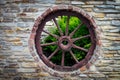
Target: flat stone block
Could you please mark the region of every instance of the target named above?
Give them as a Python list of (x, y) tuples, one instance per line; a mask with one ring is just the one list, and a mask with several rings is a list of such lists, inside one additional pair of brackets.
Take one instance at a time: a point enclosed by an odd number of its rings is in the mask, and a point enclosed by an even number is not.
[(100, 26), (103, 25), (103, 26), (110, 25), (112, 23), (109, 21), (96, 21), (96, 24)]
[(113, 71), (113, 68), (111, 67), (102, 67), (98, 68), (99, 71), (103, 71), (104, 72), (109, 71)]
[(17, 72), (15, 68), (4, 68), (3, 71), (5, 73), (16, 73)]
[(104, 18), (105, 16), (105, 14), (103, 13), (94, 13), (93, 16), (97, 18)]
[(12, 30), (5, 30), (6, 34), (13, 34), (15, 32)]
[(16, 25), (16, 23), (12, 23), (8, 22), (7, 25), (4, 21), (3, 23), (0, 23), (0, 26), (3, 26), (7, 27), (5, 26), (10, 27), (15, 27)]
[(35, 67), (37, 67), (37, 63), (33, 62), (23, 62), (22, 64), (21, 62), (21, 67), (27, 68), (31, 68), (29, 67), (33, 68), (32, 67), (34, 68)]
[(94, 5), (99, 4), (103, 4), (105, 2), (101, 1), (86, 1), (86, 4), (96, 4)]
[(116, 26), (120, 26), (120, 20), (112, 20), (112, 25)]
[(19, 68), (18, 70), (17, 68), (17, 72), (21, 72), (25, 73), (26, 72), (31, 73), (32, 72), (36, 72), (36, 69), (32, 68)]
[(120, 2), (118, 1), (114, 2), (116, 1), (106, 1), (106, 4), (115, 5), (120, 5)]
[(84, 2), (78, 1), (72, 1), (71, 4), (75, 5), (80, 4), (78, 5), (82, 4), (86, 4)]
[(39, 10), (36, 8), (27, 8), (23, 9), (23, 12), (37, 12)]
[(95, 6), (93, 5), (82, 5), (83, 8), (93, 8)]
[(18, 22), (17, 21), (16, 26), (23, 28), (31, 27), (32, 24), (33, 26), (34, 22)]
[(96, 80), (106, 80), (108, 79), (104, 77), (101, 77), (97, 78), (93, 78)]
[(0, 0), (0, 4), (2, 5), (7, 3), (6, 2), (5, 0)]
[(84, 10), (88, 12), (92, 12), (93, 11), (92, 8), (85, 8)]
[(111, 9), (103, 9), (96, 8), (92, 9), (96, 12), (101, 13), (120, 13), (120, 11), (119, 10)]
[(108, 9), (115, 8), (114, 5), (95, 5), (95, 7), (99, 8)]
[(120, 14), (106, 14), (107, 17), (116, 18), (120, 18)]
[(105, 36), (102, 38), (115, 41), (120, 41), (120, 37), (115, 37), (117, 36), (113, 37), (109, 36)]
[(10, 46), (11, 50), (14, 51), (20, 51), (24, 50), (24, 47), (22, 46)]
[(64, 80), (62, 78), (58, 77), (42, 77), (37, 80)]
[[(115, 32), (109, 32), (109, 30), (105, 32), (104, 35), (107, 36), (115, 36), (119, 37), (120, 35), (118, 32), (117, 34), (115, 30)], [(110, 44), (112, 44), (111, 42)], [(110, 45), (109, 44), (109, 46), (110, 46)]]
[(7, 41), (12, 42), (18, 42), (22, 40), (19, 38), (10, 38), (8, 39), (7, 40)]
[(120, 10), (120, 6), (115, 6), (115, 9)]
[(111, 57), (112, 59), (113, 55), (114, 54), (111, 54), (107, 53), (109, 54), (104, 54), (104, 57)]
[(103, 49), (110, 50), (120, 50), (120, 46), (115, 46), (117, 47), (106, 47)]
[(118, 29), (109, 30), (108, 32), (115, 33), (115, 32), (119, 34), (120, 30), (120, 28), (116, 28)]
[(20, 21), (27, 22), (34, 22), (34, 18), (19, 18), (18, 21), (19, 21), (22, 22)]
[(1, 22), (5, 22), (5, 23), (9, 22), (13, 22), (14, 19), (9, 17), (4, 17), (1, 21)]

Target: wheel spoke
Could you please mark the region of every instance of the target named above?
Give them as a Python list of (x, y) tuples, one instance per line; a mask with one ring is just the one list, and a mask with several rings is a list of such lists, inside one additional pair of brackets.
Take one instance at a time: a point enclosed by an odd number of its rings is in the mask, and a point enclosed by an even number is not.
[(53, 42), (49, 43), (41, 44), (41, 46), (45, 46), (54, 45), (58, 43), (56, 42)]
[(61, 36), (63, 36), (63, 32), (62, 31), (55, 18), (53, 18), (53, 20), (55, 24), (56, 25), (59, 32)]
[(89, 35), (87, 35), (80, 37), (72, 39), (73, 43), (74, 42), (83, 38), (85, 38), (90, 37), (90, 33)]
[(64, 62), (65, 52), (63, 50), (62, 55), (61, 66), (64, 66)]
[(48, 57), (49, 61), (52, 57), (53, 56), (58, 52), (59, 48), (58, 48)]
[(73, 48), (75, 48), (83, 51), (88, 52), (88, 50), (78, 46), (73, 44)]
[(66, 28), (65, 35), (68, 36), (69, 26), (69, 22), (70, 16), (68, 16), (67, 19)]
[(57, 40), (59, 37), (57, 35), (50, 33), (44, 30), (42, 31), (56, 38)]
[(68, 36), (72, 37), (75, 33), (83, 24), (82, 22), (81, 24), (74, 29), (74, 31)]
[(71, 49), (70, 52), (70, 53), (75, 61), (77, 62), (75, 63), (79, 63), (79, 62), (74, 55)]

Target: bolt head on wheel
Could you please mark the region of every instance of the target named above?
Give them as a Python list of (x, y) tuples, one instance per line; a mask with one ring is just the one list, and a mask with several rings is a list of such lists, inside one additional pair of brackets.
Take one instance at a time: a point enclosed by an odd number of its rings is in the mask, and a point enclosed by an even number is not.
[(69, 36), (64, 36), (60, 37), (60, 39), (58, 41), (58, 46), (64, 51), (70, 51), (72, 46), (72, 42)]

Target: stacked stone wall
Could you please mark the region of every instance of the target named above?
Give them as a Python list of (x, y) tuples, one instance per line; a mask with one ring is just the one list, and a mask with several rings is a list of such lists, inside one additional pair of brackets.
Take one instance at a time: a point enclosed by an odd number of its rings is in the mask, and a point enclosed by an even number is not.
[[(55, 80), (65, 79), (80, 80), (119, 80), (120, 78), (120, 1), (118, 0), (0, 0), (0, 80), (40, 80), (50, 80), (48, 79)], [(60, 4), (71, 5), (72, 5), (80, 8), (87, 12), (89, 15), (93, 16), (94, 19), (97, 25), (98, 31), (100, 33), (96, 33), (96, 35), (100, 35), (99, 41), (100, 40), (99, 44), (102, 45), (99, 56), (97, 59), (87, 72), (82, 73), (79, 75), (73, 77), (71, 76), (66, 76), (62, 78), (60, 77), (56, 77), (51, 75), (47, 72), (39, 68), (39, 64), (35, 61), (34, 57), (30, 54), (30, 50), (28, 42), (34, 23), (38, 16), (40, 16), (44, 11), (50, 7), (57, 5), (62, 5)], [(86, 69), (84, 66), (81, 70), (85, 71)]]

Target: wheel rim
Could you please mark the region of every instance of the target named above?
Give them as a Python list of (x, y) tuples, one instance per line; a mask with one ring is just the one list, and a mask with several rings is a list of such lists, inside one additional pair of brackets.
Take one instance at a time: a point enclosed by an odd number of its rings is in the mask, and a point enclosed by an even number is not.
[[(57, 10), (48, 14), (48, 15), (44, 17), (44, 18), (41, 22), (41, 24), (39, 24), (39, 27), (36, 33), (37, 33), (35, 37), (35, 42), (37, 51), (40, 57), (46, 65), (52, 68), (53, 69), (61, 71), (70, 71), (75, 70), (85, 65), (90, 59), (92, 55), (95, 48), (96, 43), (94, 39), (95, 39), (94, 30), (91, 28), (90, 21), (84, 17), (80, 14), (76, 12), (68, 10), (64, 10), (64, 9), (62, 10)], [(83, 21), (82, 22), (82, 23), (77, 26), (70, 34), (69, 31), (69, 20), (71, 16), (73, 16), (78, 18)], [(90, 38), (92, 44), (89, 49), (86, 49), (82, 47), (75, 45), (74, 42), (78, 40), (82, 39), (84, 38)], [(59, 35), (53, 34), (45, 30), (44, 29), (45, 26), (48, 21), (50, 21), (53, 20), (53, 22), (55, 25), (59, 33)], [(81, 37), (73, 38), (72, 37), (75, 33), (82, 25), (86, 25), (89, 31), (89, 34), (85, 35)], [(43, 43), (45, 44), (40, 43), (42, 38), (40, 38), (43, 32), (55, 38), (56, 40), (56, 41), (48, 43)], [(64, 34), (56, 19), (57, 18), (60, 16), (67, 16), (66, 26)], [(84, 51), (86, 54), (85, 58), (79, 61), (75, 56), (72, 50), (72, 48), (79, 49), (77, 50)], [(44, 49), (43, 51), (44, 46), (48, 46), (51, 45), (57, 45), (57, 48), (48, 56), (44, 54)], [(51, 61), (51, 58), (57, 54), (60, 50), (61, 52), (61, 60), (60, 64), (55, 64), (55, 63)], [(72, 59), (73, 61), (74, 59), (74, 64), (69, 66), (66, 66), (65, 64), (65, 60), (66, 54), (67, 54), (71, 55)], [(66, 44), (63, 43), (65, 42)]]

